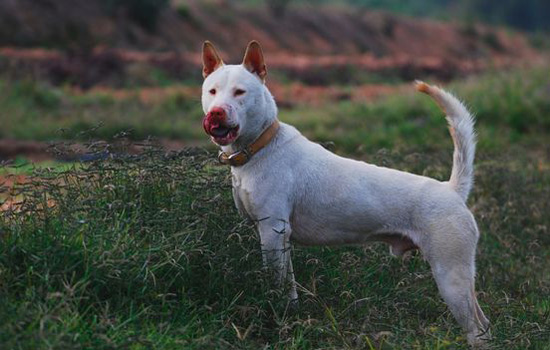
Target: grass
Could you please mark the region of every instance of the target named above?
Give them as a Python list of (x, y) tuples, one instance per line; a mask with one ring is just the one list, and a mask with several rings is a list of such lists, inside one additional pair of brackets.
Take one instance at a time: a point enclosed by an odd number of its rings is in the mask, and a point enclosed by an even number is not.
[[(0, 348), (5, 349), (343, 349), (467, 349), (463, 335), (440, 298), (428, 265), (418, 253), (404, 260), (390, 256), (385, 245), (338, 247), (293, 247), (293, 257), (297, 281), (301, 284), (300, 303), (297, 309), (288, 308), (285, 291), (274, 289), (262, 266), (258, 239), (251, 226), (239, 217), (232, 202), (229, 169), (216, 165), (212, 152), (195, 148), (167, 154), (151, 146), (141, 156), (123, 156), (67, 167), (41, 167), (31, 170), (34, 182), (14, 188), (25, 201), (17, 211), (0, 211)], [(550, 349), (550, 202), (550, 158), (546, 141), (550, 116), (547, 98), (548, 78), (535, 70), (528, 74), (524, 72), (485, 77), (451, 86), (477, 111), (480, 145), (476, 165), (476, 185), (469, 202), (482, 232), (479, 248), (477, 288), (481, 305), (492, 322), (495, 349)], [(294, 123), (317, 141), (334, 140), (338, 153), (443, 180), (450, 176), (451, 144), (442, 116), (425, 96), (411, 95), (387, 98), (371, 105), (344, 102), (313, 110), (304, 106), (280, 112), (282, 119)], [(12, 90), (0, 98), (0, 104), (21, 117), (36, 107), (50, 121), (70, 110), (78, 114), (97, 107), (98, 115), (112, 115), (111, 121), (124, 120), (139, 131), (149, 112), (161, 119), (147, 125), (163, 124), (165, 106), (133, 106), (133, 101), (83, 101), (65, 94), (62, 89), (51, 92), (59, 102), (32, 102), (27, 95)], [(181, 108), (194, 116), (185, 120), (188, 135), (198, 135), (200, 113), (193, 106)], [(65, 127), (74, 121), (68, 112)]]
[(0, 168), (0, 175), (25, 175), (32, 174), (35, 170), (47, 168), (61, 172), (68, 170), (75, 166), (80, 165), (77, 163), (64, 162), (60, 162), (53, 160), (48, 160), (40, 162), (33, 162), (29, 160), (24, 157), (18, 156), (14, 160), (7, 162), (6, 160), (6, 164)]
[[(348, 154), (359, 154), (365, 151), (374, 151), (382, 147), (403, 150), (416, 150), (427, 151), (441, 149), (441, 144), (448, 144), (449, 138), (440, 110), (431, 100), (417, 93), (389, 96), (376, 102), (361, 104), (349, 102), (329, 104), (322, 109), (313, 109), (307, 106), (293, 110), (282, 110), (281, 119), (289, 122), (305, 132), (310, 138), (326, 141), (331, 140), (341, 147), (341, 151)], [(477, 118), (476, 129), (480, 136), (480, 150), (495, 151), (511, 143), (535, 141), (537, 143), (547, 136), (550, 131), (550, 100), (546, 97), (550, 84), (546, 68), (500, 73), (492, 73), (466, 81), (452, 84), (447, 88), (465, 100), (475, 113)]]
[[(0, 344), (7, 349), (103, 349), (114, 348), (151, 349), (257, 348), (290, 349), (329, 348), (407, 348), (428, 349), (466, 348), (462, 335), (438, 294), (428, 266), (419, 254), (403, 260), (389, 256), (385, 245), (330, 248), (293, 248), (297, 279), (302, 286), (300, 306), (294, 311), (286, 306), (286, 293), (273, 289), (262, 268), (258, 238), (249, 225), (240, 218), (233, 207), (228, 170), (213, 163), (213, 154), (196, 149), (169, 155), (152, 150), (147, 155), (88, 164), (65, 171), (55, 186), (50, 177), (60, 178), (59, 173), (47, 168), (36, 170), (36, 185), (24, 189), (26, 201), (21, 212), (4, 212), (0, 221), (0, 320)], [(477, 184), (471, 203), (483, 234), (479, 248), (478, 285), (482, 306), (493, 322), (496, 348), (521, 349), (545, 349), (550, 338), (550, 288), (549, 211), (550, 173), (540, 170), (532, 157), (483, 156), (477, 163)], [(368, 160), (439, 178), (448, 161), (432, 154), (419, 162), (417, 156), (377, 155)], [(53, 207), (46, 205), (48, 200), (56, 203)]]
[(164, 100), (162, 104), (145, 104), (136, 96), (120, 99), (105, 93), (96, 93), (77, 95), (70, 93), (68, 88), (53, 88), (44, 83), (31, 81), (2, 81), (0, 85), (0, 90), (7, 92), (0, 98), (0, 107), (4, 113), (5, 123), (0, 133), (0, 137), (10, 137), (20, 139), (47, 140), (56, 139), (81, 139), (98, 138), (111, 139), (121, 132), (129, 132), (134, 139), (143, 139), (150, 135), (154, 135), (175, 138), (199, 138), (199, 129), (195, 126), (202, 117), (198, 99), (189, 99), (180, 94), (176, 94)]
[[(120, 98), (104, 93), (91, 93), (77, 96), (67, 88), (53, 88), (40, 82), (0, 80), (0, 90), (5, 91), (0, 97), (0, 108), (3, 112), (4, 123), (0, 133), (0, 137), (37, 140), (102, 138), (109, 140), (124, 132), (131, 138), (139, 140), (152, 136), (185, 140), (194, 144), (206, 141), (200, 122), (203, 116), (198, 95), (191, 97), (182, 93), (171, 94), (158, 103), (148, 103), (141, 100), (135, 95)], [(436, 149), (449, 140), (444, 121), (439, 110), (427, 97), (414, 92), (411, 84), (411, 93), (394, 95), (370, 103), (355, 103), (350, 101), (330, 102), (318, 109), (305, 105), (281, 109), (280, 118), (296, 126), (313, 140), (334, 141), (345, 154), (359, 154), (365, 151), (375, 151), (381, 148), (408, 149), (418, 146), (422, 152), (434, 145)], [(477, 129), (480, 135), (480, 148), (497, 150), (512, 142), (539, 140), (545, 137), (550, 130), (550, 101), (547, 97), (550, 84), (546, 67), (507, 72), (493, 72), (470, 80), (453, 84), (448, 87), (467, 101), (473, 108), (478, 118)], [(430, 138), (432, 142), (425, 142), (423, 138)]]

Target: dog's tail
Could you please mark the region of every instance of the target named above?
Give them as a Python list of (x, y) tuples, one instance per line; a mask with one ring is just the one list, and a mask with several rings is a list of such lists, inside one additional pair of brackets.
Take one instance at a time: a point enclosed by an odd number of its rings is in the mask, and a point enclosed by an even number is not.
[(450, 186), (466, 201), (473, 184), (473, 164), (475, 155), (476, 137), (474, 129), (474, 119), (465, 106), (455, 97), (451, 94), (437, 87), (432, 86), (417, 80), (416, 85), (417, 90), (427, 94), (433, 98), (446, 115), (449, 126), (450, 133), (454, 144), (453, 165), (451, 176), (449, 182)]

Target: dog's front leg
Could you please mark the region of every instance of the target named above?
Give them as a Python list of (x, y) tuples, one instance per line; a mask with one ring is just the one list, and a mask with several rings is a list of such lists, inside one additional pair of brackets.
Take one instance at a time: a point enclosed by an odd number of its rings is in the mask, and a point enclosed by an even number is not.
[(288, 220), (277, 218), (267, 218), (259, 221), (258, 226), (262, 250), (263, 261), (265, 266), (274, 270), (277, 286), (282, 287), (286, 281), (290, 283), (290, 291), (289, 295), (292, 302), (298, 299), (291, 259), (291, 250), (290, 242), (291, 228)]

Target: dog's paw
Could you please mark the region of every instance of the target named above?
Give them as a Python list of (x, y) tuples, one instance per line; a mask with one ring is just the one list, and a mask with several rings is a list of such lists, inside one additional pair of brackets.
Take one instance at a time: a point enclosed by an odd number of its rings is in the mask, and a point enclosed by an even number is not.
[(490, 347), (489, 341), (492, 340), (491, 332), (488, 329), (482, 333), (474, 332), (472, 332), (467, 335), (467, 339), (468, 343), (472, 348), (477, 349), (489, 349)]

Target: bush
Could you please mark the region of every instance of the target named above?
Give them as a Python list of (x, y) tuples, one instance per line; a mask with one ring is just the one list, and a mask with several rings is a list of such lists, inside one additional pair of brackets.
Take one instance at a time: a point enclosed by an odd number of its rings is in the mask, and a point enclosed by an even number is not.
[(169, 6), (169, 0), (102, 0), (107, 7), (112, 11), (122, 9), (126, 10), (130, 17), (139, 24), (152, 32), (156, 27), (158, 16), (162, 10)]

